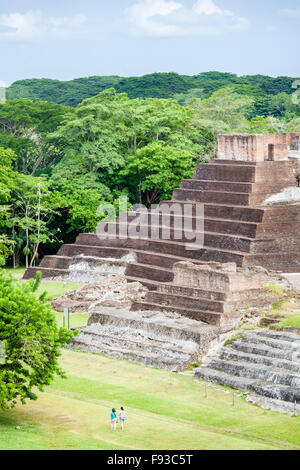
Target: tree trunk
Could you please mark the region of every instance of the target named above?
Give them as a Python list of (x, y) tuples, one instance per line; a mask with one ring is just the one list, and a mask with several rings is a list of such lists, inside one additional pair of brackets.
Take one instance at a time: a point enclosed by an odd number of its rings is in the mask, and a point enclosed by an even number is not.
[(19, 251), (17, 251), (13, 253), (13, 266), (14, 268), (18, 268), (20, 265), (20, 255)]
[(39, 246), (40, 238), (40, 225), (41, 219), (40, 221), (41, 205), (41, 183), (38, 183), (38, 198), (37, 217), (37, 225), (38, 229), (37, 234), (37, 242), (35, 245), (35, 247), (30, 264), (30, 267), (32, 267), (37, 255)]

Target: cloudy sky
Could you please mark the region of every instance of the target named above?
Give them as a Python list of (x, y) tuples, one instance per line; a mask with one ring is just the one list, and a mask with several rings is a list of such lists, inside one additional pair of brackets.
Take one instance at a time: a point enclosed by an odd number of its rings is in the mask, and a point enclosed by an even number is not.
[(9, 0), (0, 0), (0, 31), (1, 65), (0, 81), (8, 85), (17, 79), (46, 77), (64, 80), (91, 75), (118, 75), (129, 76), (157, 72), (167, 72), (172, 71), (184, 74), (197, 74), (204, 71), (215, 70), (246, 74), (286, 75), (300, 77), (299, 44), (300, 0)]

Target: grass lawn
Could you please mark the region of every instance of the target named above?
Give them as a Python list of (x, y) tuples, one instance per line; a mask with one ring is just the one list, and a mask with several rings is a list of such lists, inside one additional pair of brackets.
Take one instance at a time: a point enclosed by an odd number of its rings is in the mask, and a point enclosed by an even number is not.
[[(87, 313), (83, 313), (77, 314), (79, 313), (74, 314), (70, 313), (70, 325), (69, 323), (70, 328), (83, 327), (87, 325), (88, 317), (89, 319), (89, 314)], [(57, 322), (58, 326), (62, 327), (63, 325), (63, 313), (61, 312), (55, 312)], [(66, 322), (65, 327), (67, 327), (67, 319)]]
[[(248, 403), (243, 398), (236, 398), (233, 408), (231, 395), (208, 386), (208, 398), (205, 397), (203, 384), (192, 377), (144, 367), (139, 365), (90, 354), (65, 350), (60, 363), (69, 374), (66, 380), (58, 379), (40, 395), (39, 400), (6, 412), (0, 412), (0, 449), (147, 449), (226, 449), (231, 450), (246, 449), (300, 449), (300, 418), (267, 411)], [(110, 430), (109, 415), (112, 406), (118, 408), (122, 405), (126, 408), (128, 420), (123, 434), (119, 427), (115, 433)], [(20, 426), (21, 430), (15, 430), (16, 426)]]
[(298, 329), (300, 330), (300, 312), (295, 314), (287, 316), (284, 320), (280, 321), (279, 323), (275, 325), (276, 326), (274, 327), (279, 329), (285, 327), (289, 327), (293, 328)]
[[(51, 281), (42, 281), (37, 291), (37, 295), (41, 294), (46, 290), (48, 294), (47, 296), (47, 300), (51, 300), (57, 297), (61, 296), (66, 292), (70, 290), (75, 290), (83, 287), (83, 284), (68, 283)], [(10, 274), (17, 279), (21, 279), (24, 274), (26, 269), (23, 267), (14, 269), (12, 268), (5, 268), (5, 271)]]
[(11, 274), (14, 277), (20, 279), (22, 278), (25, 272), (26, 268), (24, 267), (20, 267), (16, 268), (4, 268), (6, 272)]

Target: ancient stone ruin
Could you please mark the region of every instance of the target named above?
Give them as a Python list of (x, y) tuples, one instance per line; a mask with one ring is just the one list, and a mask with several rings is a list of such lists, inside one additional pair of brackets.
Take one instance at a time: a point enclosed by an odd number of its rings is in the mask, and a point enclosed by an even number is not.
[(267, 404), (269, 408), (274, 403), (277, 410), (278, 408), (277, 400), (292, 403), (290, 407), (286, 406), (286, 412), (295, 411), (295, 404), (300, 404), (300, 336), (286, 332), (279, 332), (263, 329), (245, 332), (242, 337), (228, 346), (223, 347), (220, 355), (210, 358), (207, 363), (198, 368), (195, 373), (196, 377), (240, 390), (256, 393), (268, 398)]
[(198, 361), (201, 356), (207, 352), (213, 341), (217, 339), (219, 334), (219, 329), (200, 321), (190, 319), (175, 313), (152, 311), (141, 311), (135, 312), (110, 308), (101, 308), (94, 311), (89, 319), (87, 327), (81, 329), (80, 337), (75, 337), (72, 343), (72, 347), (77, 347), (84, 351), (104, 354), (110, 357), (137, 362), (148, 366), (175, 371), (186, 369), (191, 363)]
[(300, 158), (300, 133), (289, 133), (280, 135), (274, 134), (238, 134), (218, 135), (218, 158), (226, 160), (250, 162), (279, 161), (287, 160), (289, 158)]
[[(150, 210), (141, 223), (140, 233), (129, 237), (123, 236), (126, 231), (121, 214), (119, 221), (105, 223), (108, 231), (111, 224), (116, 224), (116, 237), (102, 236), (96, 233), (80, 234), (74, 244), (62, 246), (56, 256), (46, 256), (39, 267), (26, 270), (25, 279), (34, 276), (37, 270), (41, 270), (44, 277), (64, 276), (69, 274), (69, 267), (74, 264), (75, 257), (96, 257), (103, 263), (103, 258), (117, 260), (134, 253), (135, 259), (126, 266), (125, 273), (129, 281), (137, 280), (143, 283), (152, 290), (156, 289), (161, 282), (170, 282), (173, 278), (172, 264), (184, 260), (198, 263), (213, 261), (224, 263), (235, 262), (239, 267), (258, 266), (284, 272), (298, 272), (300, 268), (299, 237), (300, 217), (300, 166), (297, 158), (289, 158), (287, 136), (271, 136), (275, 143), (269, 144), (271, 137), (262, 135), (237, 136), (219, 136), (220, 149), (219, 158), (208, 164), (197, 165), (193, 179), (182, 181), (180, 189), (174, 189), (172, 201), (162, 201), (156, 210)], [(187, 249), (188, 235), (185, 231), (180, 239), (175, 228), (179, 218), (177, 210), (183, 210), (186, 203), (191, 209), (188, 219), (192, 231), (202, 226), (203, 246), (198, 249)], [(166, 214), (170, 216), (170, 239), (165, 239), (163, 222)], [(264, 149), (274, 146), (274, 160), (270, 160)], [(156, 237), (148, 237), (143, 228), (143, 223), (147, 225), (147, 230), (155, 231)], [(127, 224), (140, 215), (136, 211), (128, 214)], [(300, 134), (290, 134), (295, 149)], [(283, 194), (288, 189), (294, 193), (294, 198), (290, 199)], [(199, 204), (203, 204), (203, 214), (199, 216), (197, 209)], [(248, 151), (244, 154), (242, 144), (246, 139)], [(279, 152), (284, 147), (284, 156)], [(225, 145), (229, 138), (231, 144)], [(280, 138), (287, 143), (282, 144)]]
[(173, 265), (174, 279), (172, 283), (163, 283), (158, 286), (157, 290), (148, 292), (145, 297), (134, 302), (131, 311), (149, 311), (162, 310), (166, 312), (175, 312), (190, 318), (228, 329), (232, 328), (241, 317), (240, 309), (249, 305), (255, 306), (258, 299), (265, 295), (264, 287), (269, 284), (271, 279), (269, 274), (263, 267), (237, 268), (236, 263), (205, 263), (197, 265), (189, 262), (180, 262)]
[[(300, 132), (278, 135), (252, 135), (240, 134), (219, 136), (218, 157), (207, 164), (198, 164), (192, 179), (182, 181), (180, 188), (174, 190), (172, 200), (160, 202), (158, 207), (147, 210), (137, 209), (121, 214), (115, 222), (101, 222), (96, 233), (80, 234), (74, 244), (62, 246), (56, 256), (46, 256), (39, 267), (27, 269), (25, 279), (35, 276), (39, 269), (45, 278), (56, 278), (88, 282), (97, 281), (108, 275), (125, 275), (128, 282), (139, 282), (149, 289), (145, 298), (134, 299), (131, 309), (94, 308), (88, 325), (73, 343), (88, 351), (98, 352), (172, 370), (180, 370), (208, 350), (209, 345), (221, 335), (234, 327), (240, 316), (239, 308), (258, 299), (269, 275), (266, 270), (279, 273), (299, 273), (300, 267)], [(266, 332), (251, 333), (197, 373), (199, 377), (289, 401), (299, 401), (299, 340), (297, 336), (272, 337)], [(292, 373), (275, 372), (272, 376), (272, 367), (286, 367)], [(242, 364), (231, 364), (237, 358)], [(132, 224), (139, 228), (132, 231)]]

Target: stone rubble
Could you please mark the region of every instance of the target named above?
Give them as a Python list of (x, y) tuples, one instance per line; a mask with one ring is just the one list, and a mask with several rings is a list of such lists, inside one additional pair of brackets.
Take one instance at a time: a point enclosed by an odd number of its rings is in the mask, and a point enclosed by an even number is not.
[(68, 310), (73, 313), (83, 313), (90, 312), (98, 308), (105, 307), (110, 307), (118, 309), (130, 309), (132, 302), (140, 300), (144, 298), (148, 290), (141, 283), (137, 282), (128, 283), (125, 276), (120, 274), (110, 276), (99, 282), (95, 282), (87, 285), (79, 289), (66, 292), (64, 295), (55, 299), (51, 303), (52, 307), (57, 311), (63, 311), (65, 307), (70, 309)]

